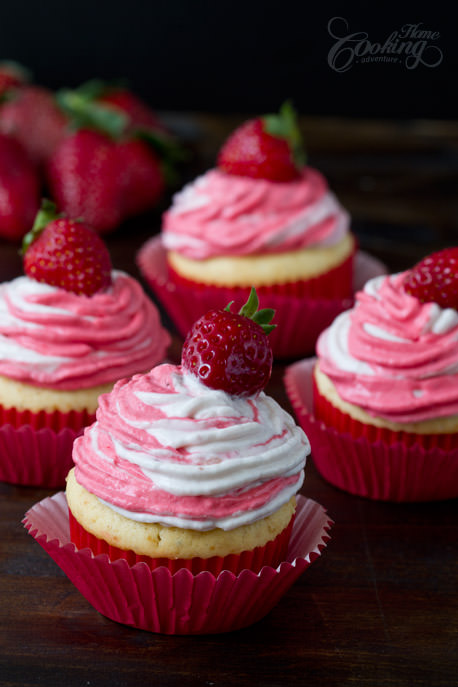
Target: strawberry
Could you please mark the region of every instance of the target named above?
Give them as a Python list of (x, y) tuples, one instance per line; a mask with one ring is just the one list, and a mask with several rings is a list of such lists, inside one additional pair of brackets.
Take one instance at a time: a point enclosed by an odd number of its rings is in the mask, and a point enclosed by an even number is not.
[(46, 162), (66, 133), (67, 118), (57, 104), (51, 91), (37, 86), (24, 86), (16, 91), (13, 97), (2, 105), (0, 109), (0, 132), (13, 136), (21, 143), (35, 163), (42, 165)]
[(238, 313), (231, 313), (231, 303), (223, 310), (211, 310), (194, 323), (185, 340), (182, 351), (182, 367), (194, 375), (205, 385), (213, 389), (220, 389), (232, 395), (244, 397), (255, 394), (264, 388), (270, 377), (272, 366), (272, 353), (267, 334), (276, 326), (269, 324), (275, 312), (270, 309), (258, 310), (258, 299), (253, 287), (249, 297)]
[(138, 130), (151, 130), (165, 133), (165, 129), (152, 109), (129, 89), (124, 87), (109, 84), (95, 78), (74, 89), (63, 89), (57, 93), (57, 99), (61, 107), (73, 119), (83, 117), (82, 125), (87, 125), (90, 118), (103, 116), (103, 109), (117, 113), (122, 119), (124, 132), (132, 132)]
[(31, 278), (79, 295), (90, 296), (108, 287), (111, 283), (111, 262), (109, 253), (103, 241), (89, 225), (83, 222), (57, 214), (55, 203), (45, 200), (37, 215), (32, 230), (23, 238), (24, 272)]
[(10, 61), (2, 61), (0, 64), (0, 98), (4, 97), (6, 93), (13, 89), (23, 86), (29, 80), (29, 75), (26, 69), (17, 63)]
[(0, 133), (0, 236), (10, 240), (20, 239), (29, 230), (39, 206), (40, 198), (40, 181), (37, 171), (19, 142)]
[(220, 170), (232, 175), (245, 176), (283, 182), (299, 178), (304, 161), (300, 131), (298, 127), (295, 113), (291, 105), (287, 102), (281, 107), (279, 115), (268, 115), (247, 121), (234, 131), (221, 148), (217, 160), (217, 165)]
[(52, 196), (59, 207), (70, 216), (81, 216), (100, 233), (105, 233), (114, 229), (127, 217), (146, 211), (156, 204), (164, 188), (164, 183), (159, 160), (147, 144), (140, 140), (133, 139), (121, 140), (117, 142), (100, 132), (87, 129), (81, 129), (63, 140), (50, 160), (47, 169), (48, 181)]
[(117, 148), (117, 154), (121, 168), (124, 172), (124, 187), (122, 192), (123, 202), (123, 217), (135, 216), (152, 208), (157, 203), (165, 188), (164, 176), (159, 158), (149, 145), (138, 139), (131, 139), (118, 143)]
[(123, 218), (122, 207), (123, 170), (121, 169), (116, 144), (104, 134), (96, 131), (82, 129), (65, 138), (51, 157), (47, 166), (48, 183), (52, 196), (60, 210), (64, 211), (69, 217), (81, 217), (97, 231), (103, 233), (110, 231), (120, 224)]
[(406, 292), (415, 297), (422, 303), (433, 302), (444, 308), (451, 308), (458, 309), (458, 247), (452, 247), (434, 253), (424, 258), (405, 275), (403, 285)]

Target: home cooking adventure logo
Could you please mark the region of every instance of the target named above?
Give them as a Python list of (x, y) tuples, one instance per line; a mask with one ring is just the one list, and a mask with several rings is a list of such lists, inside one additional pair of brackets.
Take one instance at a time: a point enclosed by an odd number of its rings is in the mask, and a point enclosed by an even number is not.
[(389, 63), (399, 65), (411, 70), (415, 69), (421, 65), (425, 67), (432, 68), (439, 66), (443, 59), (443, 53), (437, 43), (440, 38), (440, 33), (434, 30), (430, 30), (423, 26), (423, 22), (417, 23), (405, 24), (380, 41), (371, 40), (368, 33), (363, 31), (352, 32), (346, 19), (342, 17), (334, 17), (328, 21), (328, 33), (335, 41), (328, 53), (328, 64), (335, 71), (340, 73), (348, 71), (356, 63)]

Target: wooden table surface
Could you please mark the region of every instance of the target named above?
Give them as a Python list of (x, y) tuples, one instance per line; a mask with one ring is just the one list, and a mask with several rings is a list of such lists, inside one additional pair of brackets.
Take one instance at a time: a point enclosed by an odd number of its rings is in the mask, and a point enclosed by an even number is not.
[[(53, 493), (49, 490), (0, 484), (0, 686), (58, 686), (201, 685), (205, 687), (301, 685), (395, 687), (447, 687), (458, 684), (457, 501), (417, 504), (378, 503), (348, 495), (325, 483), (309, 460), (302, 493), (323, 505), (335, 522), (331, 541), (321, 557), (304, 573), (272, 612), (256, 625), (230, 634), (190, 637), (157, 635), (116, 624), (95, 611), (20, 524), (25, 512), (36, 502)], [(376, 122), (306, 119), (302, 120), (311, 164), (321, 169), (352, 216), (361, 247), (384, 260), (392, 272), (407, 267), (428, 252), (458, 242), (458, 124), (451, 122)], [(183, 174), (189, 178), (212, 165), (217, 147), (237, 119), (167, 113), (166, 119), (196, 153)], [(107, 239), (115, 266), (140, 277), (133, 258), (143, 241), (160, 228), (160, 209), (121, 228)], [(16, 246), (2, 242), (0, 246), (0, 282), (22, 273)], [(276, 362), (268, 391), (291, 411), (282, 384), (284, 365)], [(181, 342), (175, 335), (171, 358), (178, 359)]]

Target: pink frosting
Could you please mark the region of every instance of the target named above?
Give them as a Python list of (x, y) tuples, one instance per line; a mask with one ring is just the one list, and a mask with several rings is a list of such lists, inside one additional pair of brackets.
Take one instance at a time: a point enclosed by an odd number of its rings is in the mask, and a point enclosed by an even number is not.
[(290, 498), (301, 487), (306, 454), (309, 449), (307, 438), (286, 412), (262, 392), (256, 398), (240, 399), (221, 391), (209, 389), (179, 367), (164, 364), (155, 368), (149, 373), (118, 382), (111, 393), (100, 397), (96, 422), (75, 442), (73, 455), (77, 481), (110, 505), (131, 518), (204, 530), (216, 527), (228, 529), (268, 514)]
[(166, 249), (176, 251), (192, 259), (204, 259), (221, 255), (242, 255), (285, 251), (335, 243), (348, 231), (349, 217), (329, 190), (326, 180), (317, 170), (307, 167), (299, 179), (288, 182), (278, 182), (226, 174), (218, 169), (211, 170), (187, 186), (175, 196), (172, 206), (163, 216), (163, 242)]
[(147, 370), (163, 359), (170, 340), (169, 334), (161, 325), (158, 310), (146, 295), (138, 282), (126, 274), (114, 270), (112, 286), (105, 291), (89, 297), (81, 296), (23, 277), (0, 285), (0, 375), (48, 388), (71, 390), (112, 382), (122, 377)]
[(380, 277), (368, 282), (363, 292), (357, 293), (355, 307), (341, 315), (319, 338), (317, 346), (321, 369), (334, 383), (341, 398), (362, 408), (370, 414), (396, 422), (406, 423), (458, 414), (458, 311), (451, 309), (443, 309), (433, 303), (423, 304), (403, 290), (403, 273), (389, 277)]

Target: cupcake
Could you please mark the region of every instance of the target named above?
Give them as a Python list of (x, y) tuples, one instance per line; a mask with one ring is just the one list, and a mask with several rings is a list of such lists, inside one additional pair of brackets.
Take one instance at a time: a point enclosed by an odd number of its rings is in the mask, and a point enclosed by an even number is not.
[[(157, 295), (163, 301), (183, 337), (194, 320), (209, 308), (230, 299), (241, 305), (254, 284), (261, 299), (266, 297), (275, 309), (280, 327), (271, 337), (275, 356), (288, 357), (312, 351), (318, 333), (340, 312), (351, 304), (353, 289), (353, 264), (355, 240), (350, 230), (350, 219), (319, 171), (304, 165), (299, 131), (292, 107), (286, 103), (278, 114), (250, 120), (234, 131), (220, 151), (217, 166), (199, 177), (174, 196), (171, 208), (164, 214), (161, 237), (149, 241), (139, 253), (139, 267)], [(165, 274), (158, 264), (162, 259), (165, 265)]]
[(314, 435), (314, 460), (321, 474), (332, 483), (353, 493), (379, 499), (407, 501), (455, 498), (458, 494), (458, 248), (453, 247), (429, 256), (409, 271), (369, 280), (363, 291), (357, 294), (355, 307), (341, 314), (320, 336), (317, 343), (317, 363), (306, 361), (290, 368), (287, 374), (287, 389), (305, 427)]
[(72, 464), (71, 453), (73, 440), (82, 428), (94, 420), (99, 395), (110, 390), (118, 379), (146, 370), (163, 360), (170, 337), (161, 325), (158, 312), (135, 279), (120, 271), (113, 270), (108, 252), (103, 242), (87, 224), (55, 215), (55, 206), (45, 202), (32, 231), (25, 239), (24, 267), (25, 275), (0, 285), (0, 461), (0, 479), (14, 483), (54, 487), (65, 483), (65, 477)]
[(195, 323), (184, 343), (181, 366), (166, 364), (157, 366), (148, 373), (117, 382), (112, 392), (100, 398), (96, 421), (75, 442), (73, 456), (75, 467), (69, 474), (66, 491), (70, 514), (71, 538), (80, 549), (87, 545), (95, 552), (106, 551), (112, 559), (121, 556), (132, 562), (143, 560), (152, 568), (165, 565), (173, 572), (186, 566), (194, 575), (204, 569), (217, 575), (223, 568), (237, 574), (245, 567), (257, 572), (265, 565), (277, 566), (285, 557), (295, 511), (295, 496), (303, 484), (305, 460), (310, 448), (307, 437), (290, 416), (262, 390), (270, 377), (272, 354), (263, 326), (267, 328), (272, 312), (252, 309), (253, 295), (246, 307), (250, 317), (221, 310), (212, 310)]
[(181, 366), (162, 364), (147, 373), (117, 383), (112, 392), (101, 397), (96, 421), (74, 443), (75, 468), (70, 471), (66, 491), (35, 504), (24, 517), (25, 527), (60, 566), (89, 602), (101, 613), (114, 620), (146, 630), (171, 634), (194, 634), (224, 632), (251, 625), (268, 613), (302, 572), (319, 556), (326, 543), (331, 522), (322, 506), (297, 493), (301, 486), (310, 442), (288, 414), (263, 391), (270, 374), (272, 355), (267, 336), (272, 310), (258, 311), (255, 293), (240, 314), (219, 310), (208, 312), (193, 327), (184, 343)]

